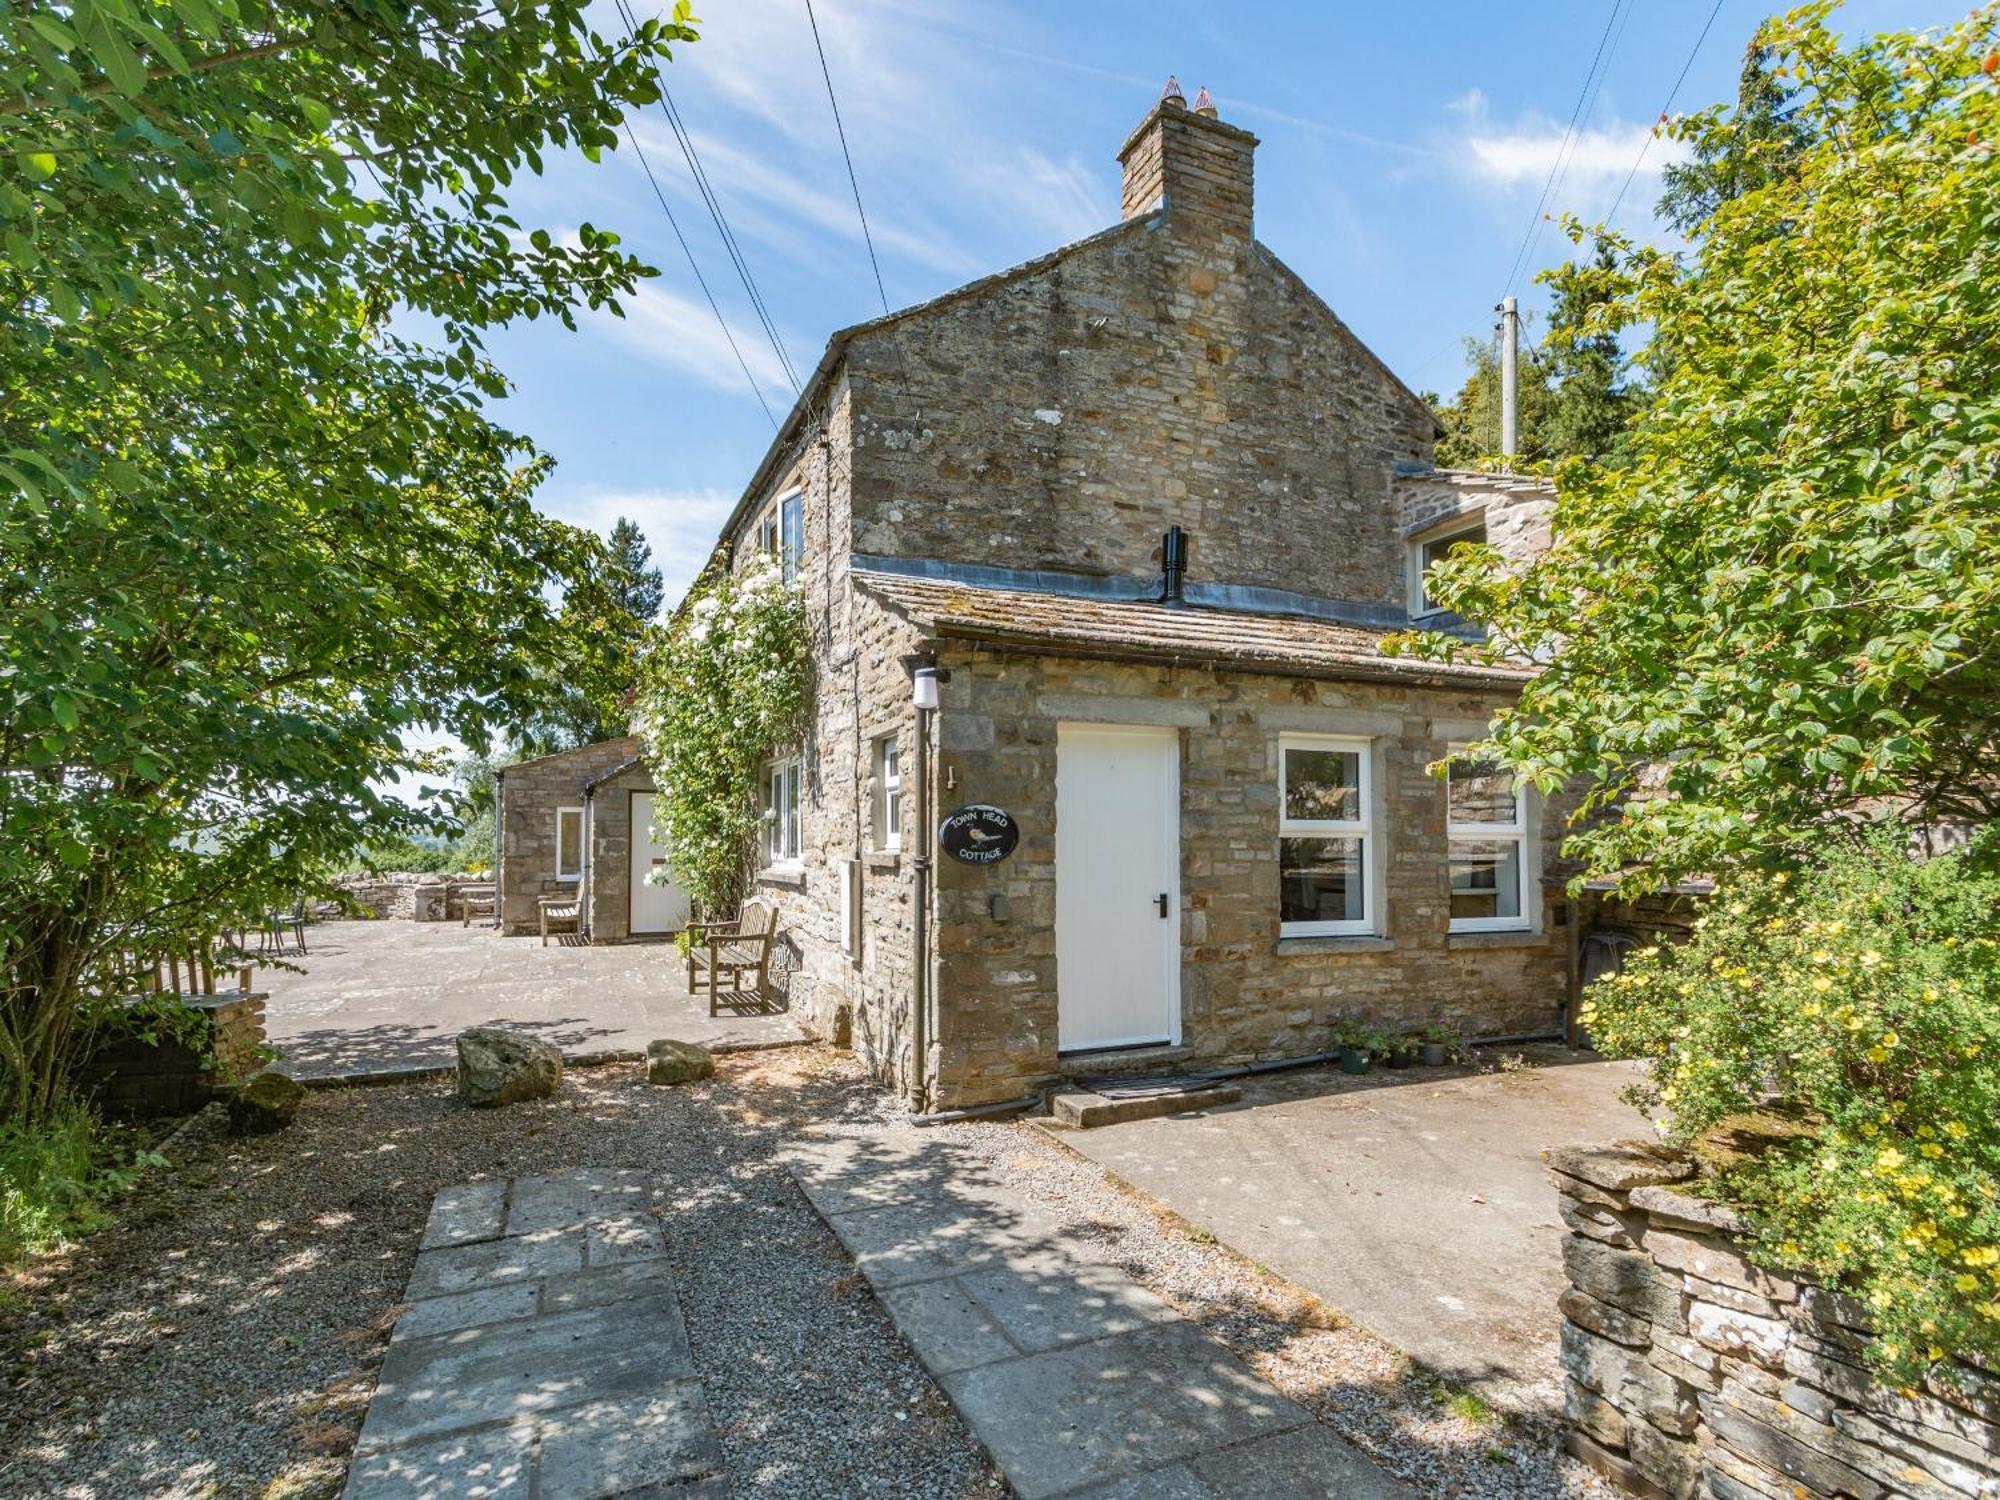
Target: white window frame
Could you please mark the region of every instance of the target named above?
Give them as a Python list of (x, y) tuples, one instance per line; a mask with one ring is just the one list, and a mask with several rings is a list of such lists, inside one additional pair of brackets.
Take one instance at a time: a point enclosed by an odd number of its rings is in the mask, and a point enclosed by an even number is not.
[(802, 842), (803, 762), (799, 755), (780, 758), (769, 763), (766, 775), (766, 787), (769, 799), (765, 843), (766, 869), (795, 870), (803, 866)]
[(1476, 532), (1484, 536), (1486, 529), (1486, 513), (1482, 510), (1455, 516), (1408, 540), (1409, 614), (1413, 620), (1427, 618), (1448, 611), (1429, 599), (1425, 585), (1428, 570), (1424, 563), (1424, 553), (1427, 548), (1465, 538)]
[[(585, 846), (586, 824), (583, 806), (561, 806), (556, 809), (555, 880), (565, 882), (581, 882), (587, 854)], [(577, 862), (574, 868), (565, 869), (563, 863), (563, 832), (564, 820), (573, 816), (576, 821), (576, 834), (575, 845)]]
[(795, 488), (779, 496), (776, 502), (776, 542), (783, 580), (787, 585), (796, 584), (804, 549), (803, 526), (803, 491)]
[(901, 738), (897, 732), (875, 737), (872, 754), (874, 787), (872, 815), (872, 830), (875, 849), (884, 852), (899, 851), (902, 845), (903, 789)]
[(779, 511), (777, 503), (770, 504), (760, 513), (754, 531), (754, 545), (759, 554), (776, 560), (779, 555)]
[[(1515, 844), (1519, 903), (1519, 915), (1502, 917), (1449, 918), (1448, 928), (1452, 934), (1491, 932), (1528, 931), (1535, 927), (1538, 872), (1533, 862), (1534, 843), (1531, 834), (1530, 789), (1514, 776), (1514, 817), (1510, 823), (1458, 823), (1451, 818), (1451, 780), (1445, 777), (1447, 845), (1447, 908), (1450, 900), (1449, 875), (1453, 846), (1461, 842)], [(1454, 755), (1467, 747), (1456, 743), (1448, 748)]]
[[(1362, 918), (1352, 920), (1280, 921), (1280, 937), (1373, 936), (1380, 932), (1376, 872), (1378, 856), (1374, 826), (1374, 741), (1365, 736), (1288, 733), (1279, 736), (1278, 749), (1279, 836), (1281, 848), (1285, 838), (1357, 838), (1361, 845)], [(1357, 802), (1360, 816), (1355, 820), (1294, 819), (1287, 816), (1287, 752), (1293, 750), (1329, 750), (1356, 754), (1359, 769)], [(1279, 899), (1282, 912), (1282, 856)]]

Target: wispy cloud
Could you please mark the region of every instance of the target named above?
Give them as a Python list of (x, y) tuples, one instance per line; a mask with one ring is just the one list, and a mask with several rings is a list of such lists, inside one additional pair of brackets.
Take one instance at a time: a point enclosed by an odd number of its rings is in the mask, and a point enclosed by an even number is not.
[[(745, 365), (775, 412), (791, 405), (792, 395), (788, 379), (773, 350), (747, 318), (733, 322), (734, 350), (704, 299), (685, 297), (654, 283), (644, 283), (622, 300), (624, 318), (604, 311), (590, 316), (591, 324), (651, 363), (692, 376), (724, 395), (743, 394)], [(809, 341), (786, 338), (787, 348), (806, 348)]]
[(670, 610), (677, 604), (706, 560), (737, 496), (719, 489), (696, 490), (589, 488), (568, 491), (554, 485), (538, 499), (539, 508), (559, 519), (606, 536), (620, 516), (633, 520), (645, 534), (664, 580), (666, 608)]
[[(1651, 185), (1667, 166), (1686, 157), (1684, 144), (1654, 136), (1652, 123), (1617, 119), (1589, 122), (1572, 134), (1563, 123), (1530, 110), (1509, 124), (1494, 121), (1487, 96), (1475, 86), (1448, 102), (1444, 109), (1454, 119), (1440, 144), (1457, 173), (1511, 199), (1539, 191), (1556, 174), (1549, 212), (1575, 211), (1587, 217), (1604, 212), (1629, 175)], [(1652, 194), (1638, 195), (1641, 206)]]

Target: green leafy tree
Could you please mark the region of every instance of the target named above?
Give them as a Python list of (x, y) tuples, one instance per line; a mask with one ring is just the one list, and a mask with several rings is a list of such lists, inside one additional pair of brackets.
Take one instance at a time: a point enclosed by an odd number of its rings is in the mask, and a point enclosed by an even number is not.
[[(449, 825), (382, 794), (380, 783), (428, 766), (404, 732), (445, 729), (472, 746), (532, 713), (545, 665), (567, 649), (544, 592), (587, 571), (587, 538), (536, 513), (529, 497), (546, 463), (481, 411), (506, 385), (482, 353), (481, 330), (504, 321), (612, 307), (645, 271), (602, 229), (519, 232), (505, 187), (562, 146), (596, 157), (626, 110), (656, 97), (655, 66), (688, 31), (685, 11), (611, 42), (595, 34), (577, 3), (72, 0), (0, 10), (0, 108), (10, 145), (0, 164), (0, 553), (0, 1118), (32, 1121), (56, 1109), (98, 995), (119, 988), (119, 953), (209, 937), (224, 922), (281, 902), (371, 842)], [(429, 343), (399, 331), (397, 309), (420, 315)]]
[(681, 610), (649, 656), (635, 709), (661, 791), (655, 800), (655, 830), (667, 843), (672, 874), (703, 913), (731, 912), (741, 895), (758, 834), (764, 826), (763, 772), (773, 752), (795, 743), (805, 729), (811, 698), (810, 629), (800, 591), (785, 585), (776, 564), (762, 564), (741, 578), (715, 577)]
[[(1442, 403), (1435, 392), (1423, 396), (1446, 431), (1435, 447), (1436, 462), (1445, 467), (1471, 469), (1496, 466), (1500, 460), (1501, 377), (1498, 348), (1494, 340), (1466, 339), (1465, 352), (1470, 371), (1452, 402)], [(1529, 465), (1545, 458), (1542, 431), (1551, 396), (1547, 373), (1525, 346), (1517, 365), (1517, 462)]]
[[(1990, 3), (1942, 34), (1886, 34), (1844, 50), (1816, 6), (1767, 24), (1762, 37), (1798, 85), (1808, 144), (1793, 168), (1719, 204), (1689, 256), (1622, 246), (1616, 271), (1569, 268), (1604, 287), (1615, 323), (1649, 325), (1657, 387), (1623, 466), (1565, 466), (1552, 549), (1521, 574), (1507, 575), (1494, 555), (1461, 552), (1441, 566), (1436, 590), (1453, 609), (1492, 622), (1493, 644), (1547, 664), (1494, 727), (1491, 748), (1537, 784), (1583, 787), (1588, 801), (1567, 845), (1593, 871), (1648, 881), (1750, 861), (1796, 859), (1847, 835), (1886, 806), (1916, 821), (1991, 820), (2000, 809), (1992, 756), (2000, 737), (2000, 521), (2000, 259), (1996, 9)], [(1688, 122), (1697, 144), (1725, 127), (1714, 115)]]
[(1657, 212), (1680, 233), (1693, 238), (1720, 205), (1754, 189), (1794, 175), (1807, 148), (1816, 115), (1802, 113), (1796, 90), (1777, 72), (1772, 44), (1759, 36), (1746, 49), (1734, 110), (1718, 105), (1689, 132), (1692, 148), (1690, 159), (1667, 166)]
[(664, 590), (661, 570), (651, 565), (651, 551), (636, 523), (622, 517), (615, 523), (608, 544), (595, 547), (583, 575), (568, 585), (558, 625), (570, 645), (559, 672), (549, 674), (538, 713), (518, 729), (520, 739), (529, 753), (542, 754), (631, 734), (631, 711), (646, 646), (655, 632)]
[(657, 623), (664, 598), (664, 582), (661, 570), (653, 564), (650, 547), (637, 523), (622, 516), (615, 522), (609, 538), (614, 593), (617, 603), (643, 628)]
[(1640, 403), (1640, 394), (1629, 380), (1629, 363), (1622, 346), (1608, 292), (1618, 269), (1614, 250), (1601, 244), (1592, 265), (1568, 274), (1557, 288), (1543, 357), (1551, 387), (1537, 426), (1547, 459), (1581, 458), (1593, 461), (1614, 461), (1623, 453), (1624, 437)]

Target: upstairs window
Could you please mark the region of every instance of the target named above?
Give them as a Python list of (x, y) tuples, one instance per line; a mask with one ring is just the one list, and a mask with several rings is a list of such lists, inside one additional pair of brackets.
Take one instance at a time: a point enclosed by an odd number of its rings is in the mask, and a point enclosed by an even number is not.
[(1453, 761), (1447, 782), (1447, 812), (1450, 930), (1456, 932), (1524, 930), (1531, 924), (1527, 886), (1531, 875), (1528, 841), (1526, 792), (1507, 770), (1488, 761)]
[(800, 802), (802, 761), (795, 756), (774, 762), (769, 769), (767, 786), (765, 854), (768, 867), (796, 866), (801, 860), (800, 821)]
[(873, 826), (875, 847), (881, 851), (900, 850), (902, 837), (903, 799), (899, 738), (889, 734), (874, 741), (874, 773)]
[(1482, 545), (1487, 539), (1483, 515), (1455, 522), (1432, 534), (1417, 539), (1410, 544), (1410, 614), (1414, 619), (1438, 613), (1444, 608), (1429, 593), (1428, 580), (1432, 567), (1447, 556), (1453, 548), (1463, 544)]
[(1377, 929), (1369, 892), (1373, 867), (1371, 742), (1361, 738), (1288, 734), (1280, 739), (1280, 824), (1281, 936), (1367, 935)]
[(786, 585), (797, 583), (799, 565), (803, 552), (803, 498), (801, 492), (795, 491), (780, 499), (778, 506), (778, 549), (783, 577)]
[(562, 881), (580, 881), (582, 876), (584, 843), (584, 811), (581, 806), (557, 808), (556, 817), (556, 862), (555, 879)]

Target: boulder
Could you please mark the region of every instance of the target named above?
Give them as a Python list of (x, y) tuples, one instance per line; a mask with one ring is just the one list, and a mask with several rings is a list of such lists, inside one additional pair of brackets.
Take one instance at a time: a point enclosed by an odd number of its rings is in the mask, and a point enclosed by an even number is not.
[(475, 1107), (492, 1107), (546, 1097), (554, 1093), (561, 1080), (563, 1064), (560, 1049), (549, 1043), (520, 1033), (494, 1027), (476, 1027), (457, 1036), (457, 1092), (462, 1102)]
[(306, 1093), (304, 1086), (284, 1073), (273, 1070), (265, 1070), (225, 1097), (230, 1131), (239, 1135), (270, 1133), (284, 1128), (291, 1123)]
[(700, 1046), (671, 1039), (661, 1039), (650, 1042), (647, 1048), (647, 1081), (656, 1085), (673, 1086), (710, 1077), (716, 1072), (713, 1054)]

